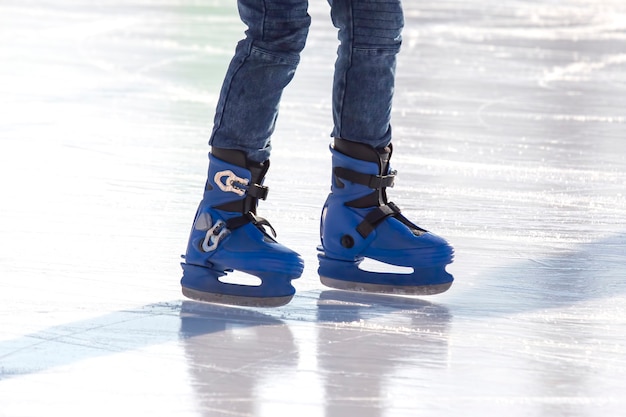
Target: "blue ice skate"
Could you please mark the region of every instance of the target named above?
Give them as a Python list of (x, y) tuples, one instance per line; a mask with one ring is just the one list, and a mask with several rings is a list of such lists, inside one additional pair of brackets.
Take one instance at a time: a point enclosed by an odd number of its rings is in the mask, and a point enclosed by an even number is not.
[[(250, 163), (243, 152), (213, 148), (209, 158), (209, 172), (203, 199), (197, 211), (183, 264), (182, 291), (185, 296), (197, 300), (224, 304), (265, 307), (272, 307), (287, 304), (296, 292), (290, 281), (299, 277), (303, 271), (303, 261), (297, 253), (280, 244), (265, 231), (266, 226), (276, 235), (266, 220), (256, 216), (257, 199), (266, 199), (268, 188), (261, 184), (269, 166), (269, 160), (263, 164)], [(260, 278), (261, 285), (248, 285), (222, 281), (222, 277), (233, 271), (239, 271)]]
[[(369, 146), (335, 138), (335, 145), (331, 147), (333, 171), (331, 191), (323, 208), (321, 219), (321, 241), (318, 272), (322, 283), (330, 287), (347, 290), (412, 295), (424, 295), (444, 292), (451, 286), (453, 278), (444, 268), (453, 261), (454, 250), (444, 239), (413, 224), (402, 215), (399, 208), (387, 199), (386, 188), (392, 187), (396, 172), (390, 169), (389, 162), (392, 151), (391, 145), (383, 150), (377, 150)], [(387, 271), (379, 272), (367, 270), (361, 266), (365, 258), (384, 263)]]

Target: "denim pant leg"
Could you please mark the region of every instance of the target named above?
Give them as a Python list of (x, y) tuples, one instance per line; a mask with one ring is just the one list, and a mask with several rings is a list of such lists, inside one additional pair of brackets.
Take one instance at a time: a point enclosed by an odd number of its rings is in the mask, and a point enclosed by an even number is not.
[(395, 80), (396, 58), (401, 46), (401, 33), (404, 25), (403, 10), (400, 0), (329, 0), (333, 23), (339, 30), (339, 45), (333, 84), (333, 112), (334, 128), (331, 136), (368, 144), (376, 148), (386, 146), (391, 140), (391, 129), (390, 120)]
[(221, 91), (216, 111), (210, 145), (223, 148), (243, 150), (251, 161), (262, 162), (269, 158), (271, 147), (269, 142), (275, 126), (282, 91), (294, 76), (301, 52), (304, 47), (310, 24), (310, 17), (307, 12), (308, 0), (238, 0), (239, 15), (247, 27), (245, 38), (239, 42), (226, 74)]

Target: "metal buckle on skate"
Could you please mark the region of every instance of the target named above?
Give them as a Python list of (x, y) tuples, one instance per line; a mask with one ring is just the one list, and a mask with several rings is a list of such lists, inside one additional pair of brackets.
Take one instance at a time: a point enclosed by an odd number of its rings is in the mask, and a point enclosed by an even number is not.
[(214, 177), (214, 181), (221, 190), (225, 192), (232, 192), (240, 196), (244, 196), (249, 181), (248, 179), (239, 177), (234, 174), (231, 170), (226, 170), (217, 172)]
[(218, 245), (228, 233), (230, 233), (229, 229), (226, 227), (226, 223), (222, 220), (218, 220), (211, 228), (207, 230), (205, 237), (202, 244), (202, 249), (206, 252), (210, 252), (216, 249)]

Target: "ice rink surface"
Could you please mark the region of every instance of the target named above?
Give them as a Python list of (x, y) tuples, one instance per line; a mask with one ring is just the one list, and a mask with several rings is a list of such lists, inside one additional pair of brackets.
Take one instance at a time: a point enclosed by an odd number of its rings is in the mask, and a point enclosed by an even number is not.
[(313, 24), (298, 74), (285, 93), (273, 146), (272, 168), (266, 182), (272, 191), (258, 211), (276, 227), (281, 242), (301, 253), (307, 263), (292, 304), (276, 309), (237, 309), (185, 301), (180, 293), (180, 258), (204, 184), (212, 116), (223, 74), (242, 29), (233, 0), (119, 0), (85, 1), (2, 0), (0, 12), (0, 416), (427, 416), (624, 416), (626, 379), (626, 6), (623, 0), (507, 1), (406, 1), (406, 26), (399, 64), (394, 114), (394, 168), (400, 172), (390, 198), (415, 222), (451, 240), (458, 254), (450, 269), (456, 280), (449, 293), (417, 299), (326, 291), (316, 274), (319, 214), (330, 183), (330, 89), (336, 42), (326, 1), (311, 1)]

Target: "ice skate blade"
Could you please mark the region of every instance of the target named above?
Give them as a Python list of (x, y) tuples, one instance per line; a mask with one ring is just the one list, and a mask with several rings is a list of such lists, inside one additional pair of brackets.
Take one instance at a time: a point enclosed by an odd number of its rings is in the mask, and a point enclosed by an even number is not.
[(274, 307), (287, 304), (292, 298), (295, 293), (295, 289), (291, 284), (291, 280), (296, 278), (273, 272), (257, 272), (255, 276), (261, 279), (261, 285), (245, 285), (221, 282), (220, 278), (226, 276), (226, 272), (196, 265), (182, 263), (183, 273), (181, 284), (183, 295), (192, 299), (205, 302), (241, 306)]
[(328, 287), (342, 290), (360, 292), (378, 293), (400, 295), (433, 295), (445, 292), (452, 286), (452, 281), (447, 283), (428, 285), (408, 285), (404, 286), (366, 283), (336, 279), (320, 276), (320, 280), (322, 284)]
[(225, 305), (249, 307), (263, 307), (267, 308), (284, 306), (292, 300), (293, 295), (277, 297), (257, 297), (239, 296), (226, 294), (210, 293), (182, 287), (182, 294), (186, 297), (193, 300), (216, 304), (221, 304)]
[(358, 268), (364, 258), (353, 261), (340, 260), (327, 257), (323, 254), (318, 254), (319, 263), (318, 274), (322, 283), (328, 287), (344, 290), (404, 295), (431, 295), (441, 293), (449, 289), (454, 279), (452, 275), (445, 270), (445, 264), (431, 265), (424, 267), (413, 265), (411, 274), (392, 272), (376, 272), (364, 270)]

